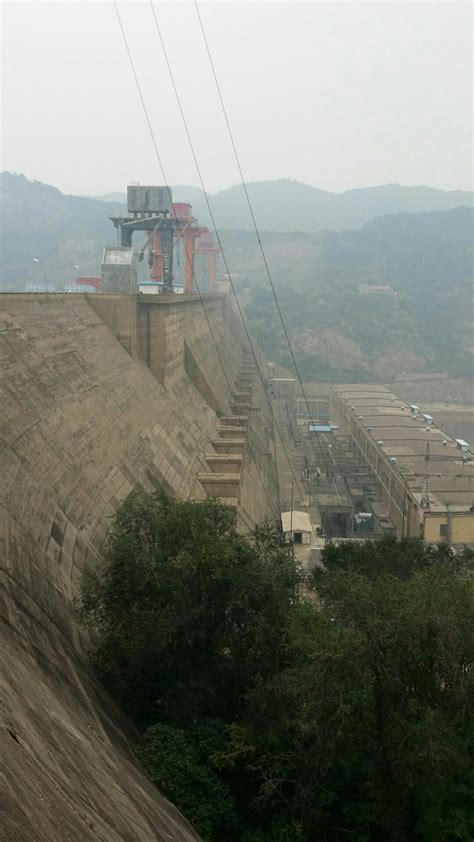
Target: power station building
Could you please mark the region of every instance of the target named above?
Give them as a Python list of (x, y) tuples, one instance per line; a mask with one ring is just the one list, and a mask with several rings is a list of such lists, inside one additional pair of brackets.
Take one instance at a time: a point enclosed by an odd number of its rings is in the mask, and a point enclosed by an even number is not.
[(408, 404), (382, 385), (350, 384), (333, 386), (330, 390), (330, 417), (340, 428), (341, 435), (346, 437), (351, 450), (366, 468), (375, 491), (373, 509), (399, 537), (418, 537), (430, 542), (447, 542), (453, 545), (474, 544), (474, 455), (465, 441), (451, 437), (436, 426), (436, 418), (421, 412), (418, 406)]

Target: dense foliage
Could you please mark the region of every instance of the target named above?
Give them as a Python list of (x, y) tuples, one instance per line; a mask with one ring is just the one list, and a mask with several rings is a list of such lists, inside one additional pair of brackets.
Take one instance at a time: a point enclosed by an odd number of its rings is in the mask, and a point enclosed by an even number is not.
[(289, 546), (266, 525), (249, 538), (236, 534), (231, 511), (214, 501), (195, 503), (176, 501), (159, 494), (131, 496), (118, 511), (102, 569), (84, 579), (81, 614), (99, 633), (91, 660), (100, 677), (144, 733), (136, 752), (152, 780), (181, 808), (205, 840), (256, 842), (301, 842), (305, 840), (424, 840), (430, 842), (472, 839), (474, 832), (474, 678), (474, 604), (471, 552), (455, 557), (447, 546), (428, 547), (417, 541), (388, 538), (360, 545), (349, 543), (325, 549), (325, 567), (304, 582)]
[(83, 589), (83, 609), (101, 633), (93, 661), (109, 688), (142, 728), (154, 722), (158, 713), (177, 725), (203, 717), (223, 716), (230, 721), (242, 711), (242, 689), (258, 677), (263, 678), (280, 668), (286, 632), (286, 615), (297, 596), (300, 577), (287, 546), (279, 544), (267, 526), (258, 530), (252, 543), (235, 532), (233, 511), (210, 500), (199, 503), (182, 502), (160, 495), (135, 494), (119, 509), (108, 547), (104, 571), (86, 578)]

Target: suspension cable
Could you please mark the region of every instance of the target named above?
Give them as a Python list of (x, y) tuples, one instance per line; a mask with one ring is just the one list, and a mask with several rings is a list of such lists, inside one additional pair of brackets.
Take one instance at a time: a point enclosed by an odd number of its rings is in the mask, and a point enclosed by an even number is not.
[[(203, 23), (197, 1), (193, 0), (205, 46), (219, 99), (234, 155), (257, 239), (267, 275), (290, 354), (310, 420), (314, 424), (313, 414), (310, 409), (308, 400), (298, 368), (293, 350), (283, 316), (278, 299), (257, 224), (240, 161), (222, 94)], [(320, 448), (326, 467), (327, 474), (329, 471), (328, 462), (322, 448)]]
[[(167, 180), (163, 163), (159, 151), (154, 131), (150, 119), (128, 42), (120, 13), (118, 7), (117, 0), (114, 0), (114, 6), (131, 68), (154, 149), (164, 183), (168, 192), (170, 203), (172, 202), (172, 194)], [(185, 249), (191, 267), (193, 283), (196, 287), (202, 307), (219, 362), (225, 378), (231, 399), (232, 400), (232, 389), (214, 333), (196, 277), (192, 260), (189, 260), (189, 254), (186, 250), (186, 242)], [(248, 439), (247, 444), (263, 489), (270, 504), (270, 509), (273, 510), (273, 502), (270, 497), (259, 469), (251, 442)], [(241, 427), (244, 434), (245, 426), (236, 416), (236, 421), (241, 422), (236, 425)], [(181, 222), (177, 220), (179, 230), (181, 235)]]
[(235, 289), (225, 253), (212, 209), (194, 148), (179, 94), (175, 81), (153, 2), (153, 0), (149, 0), (150, 6), (172, 85), (194, 162), (216, 237), (221, 253), (230, 285), (246, 335), (250, 350), (252, 354), (273, 419), (274, 425), (278, 433), (291, 472), (300, 496), (302, 503), (309, 517), (309, 512), (294, 472), (293, 466), (288, 454), (282, 434), (275, 416), (271, 402), (268, 396), (264, 378), (258, 361)]

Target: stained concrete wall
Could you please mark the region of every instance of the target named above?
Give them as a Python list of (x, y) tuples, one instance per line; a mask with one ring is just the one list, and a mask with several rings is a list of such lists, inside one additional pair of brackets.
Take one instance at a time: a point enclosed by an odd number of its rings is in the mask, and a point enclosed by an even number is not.
[[(82, 656), (82, 638), (72, 612), (83, 569), (98, 562), (115, 508), (133, 488), (163, 488), (180, 497), (201, 499), (206, 493), (202, 478), (212, 473), (205, 454), (214, 454), (221, 414), (230, 412), (231, 395), (209, 332), (210, 323), (229, 378), (252, 379), (239, 330), (223, 299), (208, 300), (207, 316), (196, 300), (153, 307), (146, 317), (146, 302), (131, 296), (41, 295), (0, 295), (0, 540), (3, 685), (0, 706), (2, 713), (2, 756), (7, 760), (0, 789), (0, 799), (6, 807), (2, 822), (3, 839), (193, 839), (193, 833), (179, 814), (148, 783), (131, 758), (126, 725), (90, 675)], [(247, 428), (240, 421), (237, 429), (243, 440), (243, 464), (236, 507), (241, 528), (277, 511), (271, 450), (263, 389), (257, 383)], [(206, 386), (212, 390), (213, 400), (206, 398)], [(147, 318), (152, 328), (147, 338)]]

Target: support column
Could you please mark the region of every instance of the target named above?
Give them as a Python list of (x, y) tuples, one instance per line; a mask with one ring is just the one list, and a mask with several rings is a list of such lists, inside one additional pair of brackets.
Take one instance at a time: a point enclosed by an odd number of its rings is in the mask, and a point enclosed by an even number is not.
[(158, 282), (162, 282), (163, 278), (163, 257), (161, 247), (161, 236), (160, 231), (156, 231), (152, 239), (151, 247), (152, 251), (151, 271), (150, 275), (151, 279)]
[(163, 257), (163, 291), (173, 293), (173, 228), (170, 220), (166, 220), (163, 224), (161, 230), (161, 249)]
[(194, 246), (196, 235), (193, 231), (186, 231), (183, 237), (184, 241), (185, 261), (185, 293), (192, 293), (193, 288), (194, 268)]
[(209, 285), (210, 291), (214, 291), (215, 289), (216, 262), (217, 253), (214, 251), (209, 253), (208, 263), (209, 277)]

